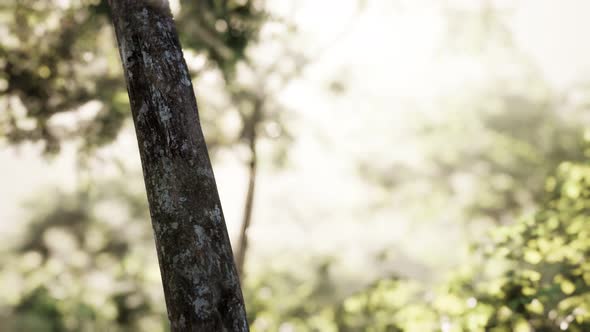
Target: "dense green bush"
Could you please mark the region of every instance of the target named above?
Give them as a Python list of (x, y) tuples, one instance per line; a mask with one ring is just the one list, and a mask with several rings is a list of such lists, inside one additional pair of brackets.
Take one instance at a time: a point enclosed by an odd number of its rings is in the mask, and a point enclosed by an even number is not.
[(532, 216), (523, 218), (515, 224), (495, 229), (492, 233), (492, 239), (476, 245), (474, 255), (483, 259), (461, 269), (450, 281), (431, 290), (409, 280), (394, 279), (382, 280), (365, 290), (346, 299), (338, 306), (335, 324), (339, 331), (553, 331), (561, 330), (580, 331), (590, 331), (590, 263), (587, 259), (590, 252), (590, 165), (586, 163), (563, 162), (555, 174), (546, 180), (547, 199), (542, 205), (542, 209)]

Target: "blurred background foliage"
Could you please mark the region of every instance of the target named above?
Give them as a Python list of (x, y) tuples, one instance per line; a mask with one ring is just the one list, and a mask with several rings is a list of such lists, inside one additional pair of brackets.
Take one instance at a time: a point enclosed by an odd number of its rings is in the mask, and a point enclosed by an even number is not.
[[(365, 270), (352, 271), (342, 264), (352, 260), (350, 252), (323, 252), (312, 246), (292, 252), (266, 247), (266, 254), (257, 256), (247, 247), (247, 274), (243, 275), (243, 287), (252, 331), (590, 331), (590, 223), (590, 177), (587, 85), (581, 84), (562, 89), (552, 86), (516, 42), (508, 25), (509, 10), (488, 0), (475, 7), (440, 1), (431, 6), (440, 13), (439, 39), (434, 46), (438, 62), (477, 58), (486, 79), (417, 102), (404, 100), (403, 130), (394, 125), (400, 118), (370, 110), (372, 95), (365, 92), (347, 68), (305, 76), (345, 38), (371, 7), (405, 13), (416, 9), (407, 1), (353, 1), (351, 12), (335, 35), (311, 46), (305, 43), (306, 30), (298, 27), (296, 15), (273, 9), (272, 1), (240, 0), (170, 1), (198, 97), (203, 127), (216, 164), (221, 166), (231, 153), (253, 184), (257, 175), (294, 177), (301, 148), (298, 142), (308, 139), (303, 128), (311, 128), (314, 147), (327, 147), (318, 154), (342, 153), (335, 163), (350, 168), (360, 193), (351, 205), (331, 198), (334, 191), (348, 191), (340, 179), (321, 197), (294, 192), (281, 207), (280, 219), (291, 219), (310, 236), (324, 223), (333, 231), (321, 243), (336, 242), (345, 216), (364, 228), (378, 227), (370, 220), (384, 218), (389, 225), (408, 219), (409, 228), (385, 229), (408, 239), (346, 243), (353, 253), (367, 245)], [(56, 185), (31, 195), (24, 206), (30, 213), (26, 219), (5, 221), (18, 229), (18, 236), (0, 246), (0, 331), (166, 331), (168, 327), (140, 168), (115, 152), (130, 130), (129, 107), (106, 3), (100, 0), (51, 1), (10, 0), (0, 3), (0, 145), (8, 150), (34, 145), (36, 153), (53, 160), (64, 154), (64, 147), (73, 146), (77, 163), (72, 190)], [(314, 97), (300, 94), (288, 101), (293, 82), (321, 81), (323, 98), (347, 102), (351, 92), (360, 91), (364, 109), (352, 115), (353, 128), (336, 137), (339, 118), (330, 119), (325, 127), (319, 126), (322, 103), (307, 112), (299, 112), (297, 100)], [(431, 245), (427, 240), (406, 235), (416, 228), (429, 229), (432, 234), (451, 227), (461, 230), (461, 240), (447, 240), (453, 256), (445, 264), (407, 254)], [(270, 197), (255, 199), (253, 185), (242, 194), (262, 212), (275, 203)], [(238, 220), (274, 221), (273, 214), (254, 213), (247, 203)], [(300, 207), (317, 198), (319, 207), (305, 215)], [(314, 165), (317, 156), (308, 151), (303, 160)], [(280, 228), (280, 242), (294, 235)], [(286, 12), (298, 11), (296, 1)], [(349, 117), (344, 109), (334, 117)], [(317, 183), (303, 185), (319, 190)]]
[[(12, 143), (27, 141), (42, 141), (47, 153), (57, 153), (63, 140), (84, 136), (81, 148), (90, 149), (113, 141), (129, 114), (127, 98), (116, 46), (111, 27), (108, 6), (105, 1), (95, 0), (69, 1), (15, 1), (4, 1), (0, 9), (3, 42), (0, 46), (1, 65), (3, 70), (1, 91), (5, 110), (0, 121), (1, 136)], [(200, 65), (217, 67), (226, 79), (233, 77), (237, 60), (244, 59), (247, 43), (256, 41), (257, 33), (262, 23), (268, 19), (261, 4), (253, 1), (204, 1), (183, 1), (182, 11), (176, 16), (177, 26), (183, 43), (190, 51), (190, 55), (202, 57), (207, 62)]]

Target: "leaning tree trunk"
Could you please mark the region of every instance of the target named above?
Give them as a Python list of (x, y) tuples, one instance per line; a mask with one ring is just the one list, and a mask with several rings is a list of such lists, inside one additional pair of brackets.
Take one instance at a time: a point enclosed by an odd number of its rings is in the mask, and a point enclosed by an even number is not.
[(168, 313), (172, 331), (248, 331), (245, 311), (241, 290), (212, 169), (202, 131), (200, 127), (195, 97), (167, 0), (109, 0), (125, 76), (138, 141)]

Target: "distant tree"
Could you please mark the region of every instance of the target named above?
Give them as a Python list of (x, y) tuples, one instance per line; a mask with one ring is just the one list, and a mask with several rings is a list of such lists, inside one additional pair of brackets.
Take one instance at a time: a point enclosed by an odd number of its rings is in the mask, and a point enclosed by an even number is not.
[(124, 71), (139, 145), (165, 295), (172, 331), (247, 331), (248, 327), (238, 275), (235, 265), (206, 144), (200, 127), (196, 102), (190, 78), (167, 1), (114, 1), (109, 1)]

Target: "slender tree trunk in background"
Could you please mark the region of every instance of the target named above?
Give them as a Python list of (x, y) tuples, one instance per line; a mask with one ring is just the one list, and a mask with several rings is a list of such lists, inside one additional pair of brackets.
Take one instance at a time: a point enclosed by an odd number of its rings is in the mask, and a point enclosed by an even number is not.
[(235, 266), (215, 181), (206, 146), (199, 122), (195, 97), (171, 14), (166, 0), (109, 0), (127, 85), (132, 112), (138, 141), (168, 313), (172, 331), (248, 331), (246, 316), (237, 270)]
[(244, 269), (245, 265), (246, 254), (248, 249), (248, 236), (247, 232), (251, 223), (255, 193), (256, 180), (258, 168), (258, 162), (256, 145), (258, 138), (258, 130), (259, 124), (262, 119), (263, 109), (265, 105), (265, 98), (261, 96), (255, 96), (253, 102), (254, 105), (252, 114), (246, 118), (244, 125), (244, 130), (243, 134), (246, 139), (250, 153), (250, 160), (248, 164), (248, 186), (245, 201), (243, 219), (239, 235), (239, 240), (235, 256), (237, 268), (241, 279), (244, 280), (245, 273)]
[(257, 165), (256, 142), (257, 137), (254, 134), (249, 141), (249, 146), (251, 153), (251, 159), (249, 163), (249, 179), (244, 209), (242, 225), (240, 230), (240, 234), (236, 256), (236, 265), (241, 279), (244, 280), (244, 270), (246, 254), (248, 247), (248, 237), (247, 232), (251, 222), (253, 207), (257, 170)]

